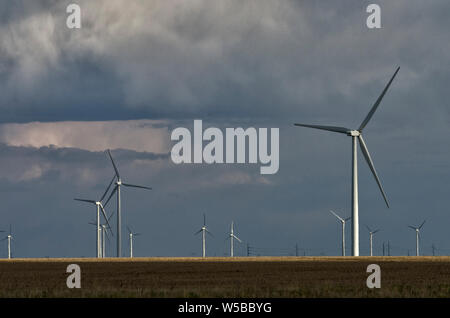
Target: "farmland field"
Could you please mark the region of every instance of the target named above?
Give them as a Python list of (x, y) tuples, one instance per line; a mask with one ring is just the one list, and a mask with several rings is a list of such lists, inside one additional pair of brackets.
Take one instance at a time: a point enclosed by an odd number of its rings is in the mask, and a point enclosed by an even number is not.
[[(101, 260), (85, 258), (71, 259), (26, 259), (0, 260), (0, 297), (214, 297), (271, 297), (450, 297), (450, 257), (255, 257), (216, 258), (148, 258), (120, 259), (108, 258)], [(77, 263), (81, 269), (81, 289), (69, 289), (66, 285), (67, 274), (66, 270), (67, 264)], [(381, 289), (366, 288), (367, 266), (373, 263), (381, 266)]]

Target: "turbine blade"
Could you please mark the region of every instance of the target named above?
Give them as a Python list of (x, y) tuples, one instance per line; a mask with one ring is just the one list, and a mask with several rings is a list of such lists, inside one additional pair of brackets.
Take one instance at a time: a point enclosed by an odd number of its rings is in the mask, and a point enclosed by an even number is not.
[(128, 225), (126, 227), (129, 232), (129, 233), (133, 233), (132, 232)]
[(102, 204), (100, 202), (100, 207), (104, 218), (107, 223), (108, 227), (112, 228), (111, 227), (108, 220), (105, 209), (104, 208)]
[(137, 236), (141, 235), (141, 233), (134, 233), (133, 236)]
[(416, 230), (416, 228), (412, 226), (407, 226), (410, 228), (414, 230)]
[(203, 216), (204, 220), (204, 227), (206, 224), (206, 216), (204, 212)]
[(115, 186), (113, 191), (111, 193), (104, 205), (104, 207), (106, 207), (108, 203), (114, 194), (117, 190), (117, 186)]
[(92, 225), (97, 226), (97, 224), (93, 222), (88, 222), (88, 224)]
[(366, 145), (362, 136), (363, 135), (359, 135), (358, 139), (359, 141), (360, 147), (367, 162), (377, 183), (383, 197), (388, 208), (389, 208), (389, 204), (386, 196), (376, 171), (372, 160)]
[(194, 233), (194, 235), (196, 235), (202, 232), (202, 229), (200, 229), (200, 230)]
[(110, 183), (109, 184), (109, 185), (99, 201), (103, 201), (103, 199), (104, 199), (106, 195), (113, 183), (115, 178), (117, 177), (115, 176), (114, 175)]
[(96, 204), (96, 201), (95, 200), (91, 200), (83, 199), (74, 198), (74, 200), (79, 201), (91, 203)]
[(210, 236), (214, 237), (214, 236), (209, 230), (205, 229), (205, 230)]
[(107, 152), (110, 158), (116, 174), (117, 178), (120, 179), (120, 176), (118, 170), (112, 157), (111, 153), (109, 149), (107, 149)]
[(299, 126), (303, 127), (312, 128), (329, 131), (341, 133), (347, 133), (352, 130), (351, 129), (343, 127), (333, 126), (313, 125), (296, 123), (295, 123), (294, 124), (295, 126)]
[(370, 234), (372, 232), (369, 226), (365, 225), (365, 226), (369, 232)]
[(419, 229), (420, 230), (425, 223), (426, 221), (425, 219), (422, 224), (418, 227)]
[(385, 94), (392, 82), (398, 72), (400, 68), (401, 67), (398, 67), (388, 83), (374, 104), (364, 120), (361, 124), (358, 130), (361, 132), (370, 120), (374, 113), (378, 107)]
[(380, 231), (380, 229), (378, 229), (374, 231), (371, 233), (374, 234)]
[(344, 219), (343, 219), (339, 216), (332, 210), (330, 210), (331, 213), (341, 221), (344, 221)]
[(345, 223), (346, 222), (352, 219), (352, 217), (349, 217), (345, 219)]
[(2, 239), (1, 238), (0, 242), (7, 240), (7, 237), (6, 237)]
[(152, 188), (144, 186), (135, 185), (131, 184), (123, 183), (121, 184), (127, 187), (132, 187), (141, 188), (145, 189), (152, 190)]
[(237, 237), (238, 236), (233, 235), (233, 237), (241, 243), (243, 242)]

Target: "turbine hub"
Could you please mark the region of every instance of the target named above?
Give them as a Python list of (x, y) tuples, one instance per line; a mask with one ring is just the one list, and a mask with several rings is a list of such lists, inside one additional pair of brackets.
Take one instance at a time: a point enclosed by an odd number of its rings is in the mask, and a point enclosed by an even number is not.
[(357, 137), (361, 135), (361, 133), (357, 130), (352, 130), (347, 133), (349, 137), (350, 136)]

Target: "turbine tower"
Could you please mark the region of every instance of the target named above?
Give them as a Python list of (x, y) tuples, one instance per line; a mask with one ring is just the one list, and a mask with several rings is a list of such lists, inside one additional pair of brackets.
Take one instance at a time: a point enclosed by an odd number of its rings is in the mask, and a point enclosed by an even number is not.
[(370, 256), (373, 256), (373, 234), (377, 233), (377, 232), (381, 230), (378, 229), (374, 231), (373, 231), (366, 225), (367, 230), (369, 231), (370, 241)]
[(296, 123), (293, 125), (304, 127), (312, 128), (345, 134), (352, 137), (352, 246), (353, 256), (359, 256), (359, 223), (358, 200), (358, 182), (357, 159), (357, 140), (359, 143), (360, 147), (365, 159), (369, 166), (388, 208), (389, 206), (386, 196), (379, 179), (369, 152), (362, 136), (363, 130), (370, 120), (377, 109), (386, 92), (397, 74), (400, 68), (398, 67), (388, 83), (357, 130), (343, 127), (314, 125)]
[[(100, 224), (101, 230), (101, 242), (100, 244), (101, 248), (100, 252), (101, 258), (105, 258), (106, 254), (106, 244), (105, 237), (109, 242), (109, 237), (107, 227), (108, 226), (104, 224)], [(88, 223), (97, 227), (97, 224), (94, 222), (90, 222)], [(108, 220), (110, 219), (112, 215), (108, 218)], [(113, 236), (112, 230), (111, 233)]]
[(212, 236), (213, 236), (211, 232), (209, 232), (206, 226), (206, 218), (205, 214), (203, 214), (204, 218), (204, 224), (202, 228), (193, 235), (195, 235), (199, 234), (201, 231), (202, 235), (202, 257), (205, 258), (206, 256), (206, 233), (207, 233)]
[(117, 180), (115, 183), (116, 184), (113, 191), (111, 193), (105, 204), (105, 207), (116, 191), (117, 193), (117, 257), (121, 257), (121, 238), (122, 240), (121, 231), (121, 193), (120, 188), (122, 185), (126, 187), (131, 187), (140, 188), (144, 189), (151, 190), (152, 188), (144, 186), (135, 185), (122, 182), (119, 172), (112, 157), (110, 150), (108, 148), (107, 152), (111, 160), (116, 176)]
[(133, 236), (138, 236), (142, 234), (138, 233), (133, 233), (129, 227), (127, 225), (127, 228), (129, 232), (130, 251), (130, 258), (133, 258)]
[[(10, 229), (9, 233), (6, 237), (1, 240), (0, 241), (4, 241), (7, 240), (8, 254), (8, 259), (11, 259), (11, 241), (13, 237), (12, 234), (12, 227), (10, 224)], [(0, 232), (4, 232), (5, 231), (0, 231)]]
[(351, 217), (349, 217), (345, 219), (342, 218), (333, 211), (331, 209), (330, 211), (342, 224), (342, 256), (346, 256), (345, 239), (345, 225), (347, 221), (351, 219)]
[(419, 256), (419, 235), (420, 231), (424, 224), (425, 224), (426, 220), (424, 220), (422, 224), (420, 226), (416, 227), (412, 226), (407, 226), (410, 228), (414, 230), (415, 230), (416, 234), (416, 256)]
[(97, 211), (96, 218), (96, 228), (97, 226), (96, 235), (96, 250), (97, 258), (101, 257), (101, 236), (100, 215), (100, 209), (108, 225), (109, 228), (110, 226), (108, 219), (109, 220), (106, 215), (106, 212), (102, 203), (102, 201), (106, 195), (114, 179), (113, 178), (110, 184), (100, 199), (101, 200), (92, 200), (75, 198), (74, 200), (79, 201), (90, 203), (96, 205), (96, 213)]
[(234, 257), (234, 249), (233, 242), (235, 238), (238, 242), (242, 243), (242, 242), (238, 237), (234, 235), (234, 223), (232, 220), (231, 224), (231, 228), (229, 237), (226, 239), (230, 239), (230, 257)]

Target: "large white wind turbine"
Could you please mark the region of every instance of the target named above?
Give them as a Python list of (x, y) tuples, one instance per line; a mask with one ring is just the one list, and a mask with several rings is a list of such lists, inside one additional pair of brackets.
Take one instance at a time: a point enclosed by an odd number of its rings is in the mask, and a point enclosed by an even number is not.
[(377, 233), (377, 232), (381, 230), (378, 229), (373, 231), (366, 225), (367, 230), (369, 231), (370, 245), (370, 256), (373, 256), (373, 234)]
[(381, 101), (400, 68), (398, 67), (388, 83), (357, 130), (343, 127), (301, 124), (297, 123), (293, 125), (318, 129), (346, 134), (352, 137), (352, 226), (352, 246), (353, 256), (359, 256), (359, 224), (358, 201), (358, 185), (357, 162), (357, 139), (359, 142), (360, 147), (365, 159), (368, 164), (386, 203), (387, 207), (389, 207), (388, 201), (379, 179), (369, 152), (362, 136), (362, 131), (368, 123), (377, 109)]
[(204, 218), (204, 224), (202, 228), (193, 235), (195, 235), (199, 234), (201, 231), (202, 235), (202, 257), (205, 258), (206, 256), (206, 233), (207, 233), (212, 236), (213, 236), (211, 232), (209, 232), (206, 226), (206, 218), (205, 214), (203, 214)]
[(130, 253), (130, 258), (133, 258), (133, 237), (136, 236), (142, 235), (139, 233), (133, 233), (131, 229), (127, 226), (127, 227), (129, 234)]
[[(7, 240), (8, 254), (8, 259), (11, 259), (11, 241), (13, 237), (12, 234), (12, 227), (10, 224), (10, 229), (9, 233), (6, 237), (1, 240), (0, 241), (4, 241)], [(0, 231), (0, 232), (4, 232), (5, 231)]]
[(107, 216), (106, 217), (106, 212), (102, 203), (102, 201), (106, 195), (112, 183), (112, 181), (109, 186), (106, 190), (100, 199), (101, 200), (92, 200), (75, 198), (74, 200), (79, 201), (90, 203), (96, 205), (96, 224), (97, 228), (96, 233), (96, 250), (97, 258), (101, 257), (101, 238), (100, 213), (100, 209), (102, 213), (104, 218), (108, 225), (109, 228), (110, 226), (108, 219), (109, 220)]
[(234, 257), (234, 249), (233, 242), (235, 238), (238, 242), (242, 243), (242, 242), (234, 233), (234, 222), (232, 220), (231, 224), (231, 227), (229, 237), (226, 239), (230, 239), (230, 257)]
[(422, 224), (420, 226), (416, 227), (412, 226), (407, 226), (410, 228), (414, 230), (415, 230), (416, 234), (416, 256), (419, 256), (419, 235), (420, 231), (424, 224), (425, 224), (426, 220), (424, 220)]
[(351, 219), (351, 217), (349, 217), (345, 219), (342, 218), (333, 211), (331, 209), (330, 211), (342, 224), (342, 256), (346, 256), (345, 239), (345, 225), (347, 221)]
[(115, 163), (112, 157), (110, 150), (108, 148), (107, 152), (111, 160), (116, 176), (117, 180), (115, 184), (114, 190), (111, 193), (105, 204), (105, 207), (109, 201), (116, 191), (117, 193), (117, 257), (121, 257), (121, 242), (122, 244), (121, 237), (121, 193), (120, 188), (122, 185), (126, 187), (131, 187), (140, 188), (144, 189), (151, 190), (152, 188), (144, 186), (135, 185), (122, 182), (119, 172)]

